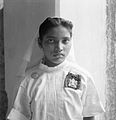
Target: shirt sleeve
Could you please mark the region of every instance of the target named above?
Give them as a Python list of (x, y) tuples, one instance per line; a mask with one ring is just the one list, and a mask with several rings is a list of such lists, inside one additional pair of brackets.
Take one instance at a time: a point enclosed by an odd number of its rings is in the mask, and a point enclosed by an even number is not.
[(31, 116), (30, 103), (29, 98), (27, 96), (26, 85), (26, 81), (22, 81), (22, 82), (19, 87), (15, 101), (12, 109), (11, 110), (11, 111), (8, 116), (7, 118), (10, 120), (30, 120)]
[(87, 84), (86, 89), (83, 96), (83, 114), (82, 112), (83, 116), (83, 117), (87, 117), (94, 116), (100, 113), (103, 113), (105, 111), (101, 102), (96, 88), (92, 78), (88, 78), (87, 80)]

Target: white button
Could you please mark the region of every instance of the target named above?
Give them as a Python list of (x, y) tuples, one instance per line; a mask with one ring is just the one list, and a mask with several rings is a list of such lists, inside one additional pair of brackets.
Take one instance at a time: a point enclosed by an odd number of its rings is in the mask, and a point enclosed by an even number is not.
[(37, 72), (35, 72), (31, 74), (31, 77), (34, 79), (38, 79), (39, 76)]

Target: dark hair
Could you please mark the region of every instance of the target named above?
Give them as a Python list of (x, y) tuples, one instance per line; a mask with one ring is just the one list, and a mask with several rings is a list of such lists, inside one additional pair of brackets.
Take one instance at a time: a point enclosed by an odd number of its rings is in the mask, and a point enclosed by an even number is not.
[(61, 25), (62, 26), (68, 29), (70, 33), (70, 34), (72, 38), (72, 31), (73, 25), (71, 21), (63, 19), (63, 18), (54, 17), (52, 18), (53, 17), (50, 17), (46, 18), (44, 22), (40, 25), (39, 30), (39, 35), (40, 41), (38, 42), (42, 42), (42, 40), (44, 36), (50, 29)]

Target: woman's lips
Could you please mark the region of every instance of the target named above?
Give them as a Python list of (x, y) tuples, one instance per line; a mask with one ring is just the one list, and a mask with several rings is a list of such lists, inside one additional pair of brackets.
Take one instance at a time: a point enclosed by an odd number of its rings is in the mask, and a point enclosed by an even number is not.
[(61, 54), (57, 53), (59, 54), (53, 54), (53, 57), (55, 57), (59, 58), (64, 56), (64, 55), (60, 53)]

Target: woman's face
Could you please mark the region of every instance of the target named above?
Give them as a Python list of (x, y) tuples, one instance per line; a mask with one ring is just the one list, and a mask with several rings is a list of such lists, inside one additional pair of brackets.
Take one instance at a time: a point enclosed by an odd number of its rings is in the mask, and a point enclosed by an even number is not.
[(49, 30), (49, 32), (47, 32), (47, 34), (43, 37), (42, 42), (42, 46), (45, 58), (45, 61), (46, 65), (50, 66), (48, 67), (53, 67), (58, 65), (63, 62), (69, 53), (71, 46), (71, 38), (70, 33), (67, 28), (66, 28), (62, 26), (57, 26), (59, 27), (55, 27)]

